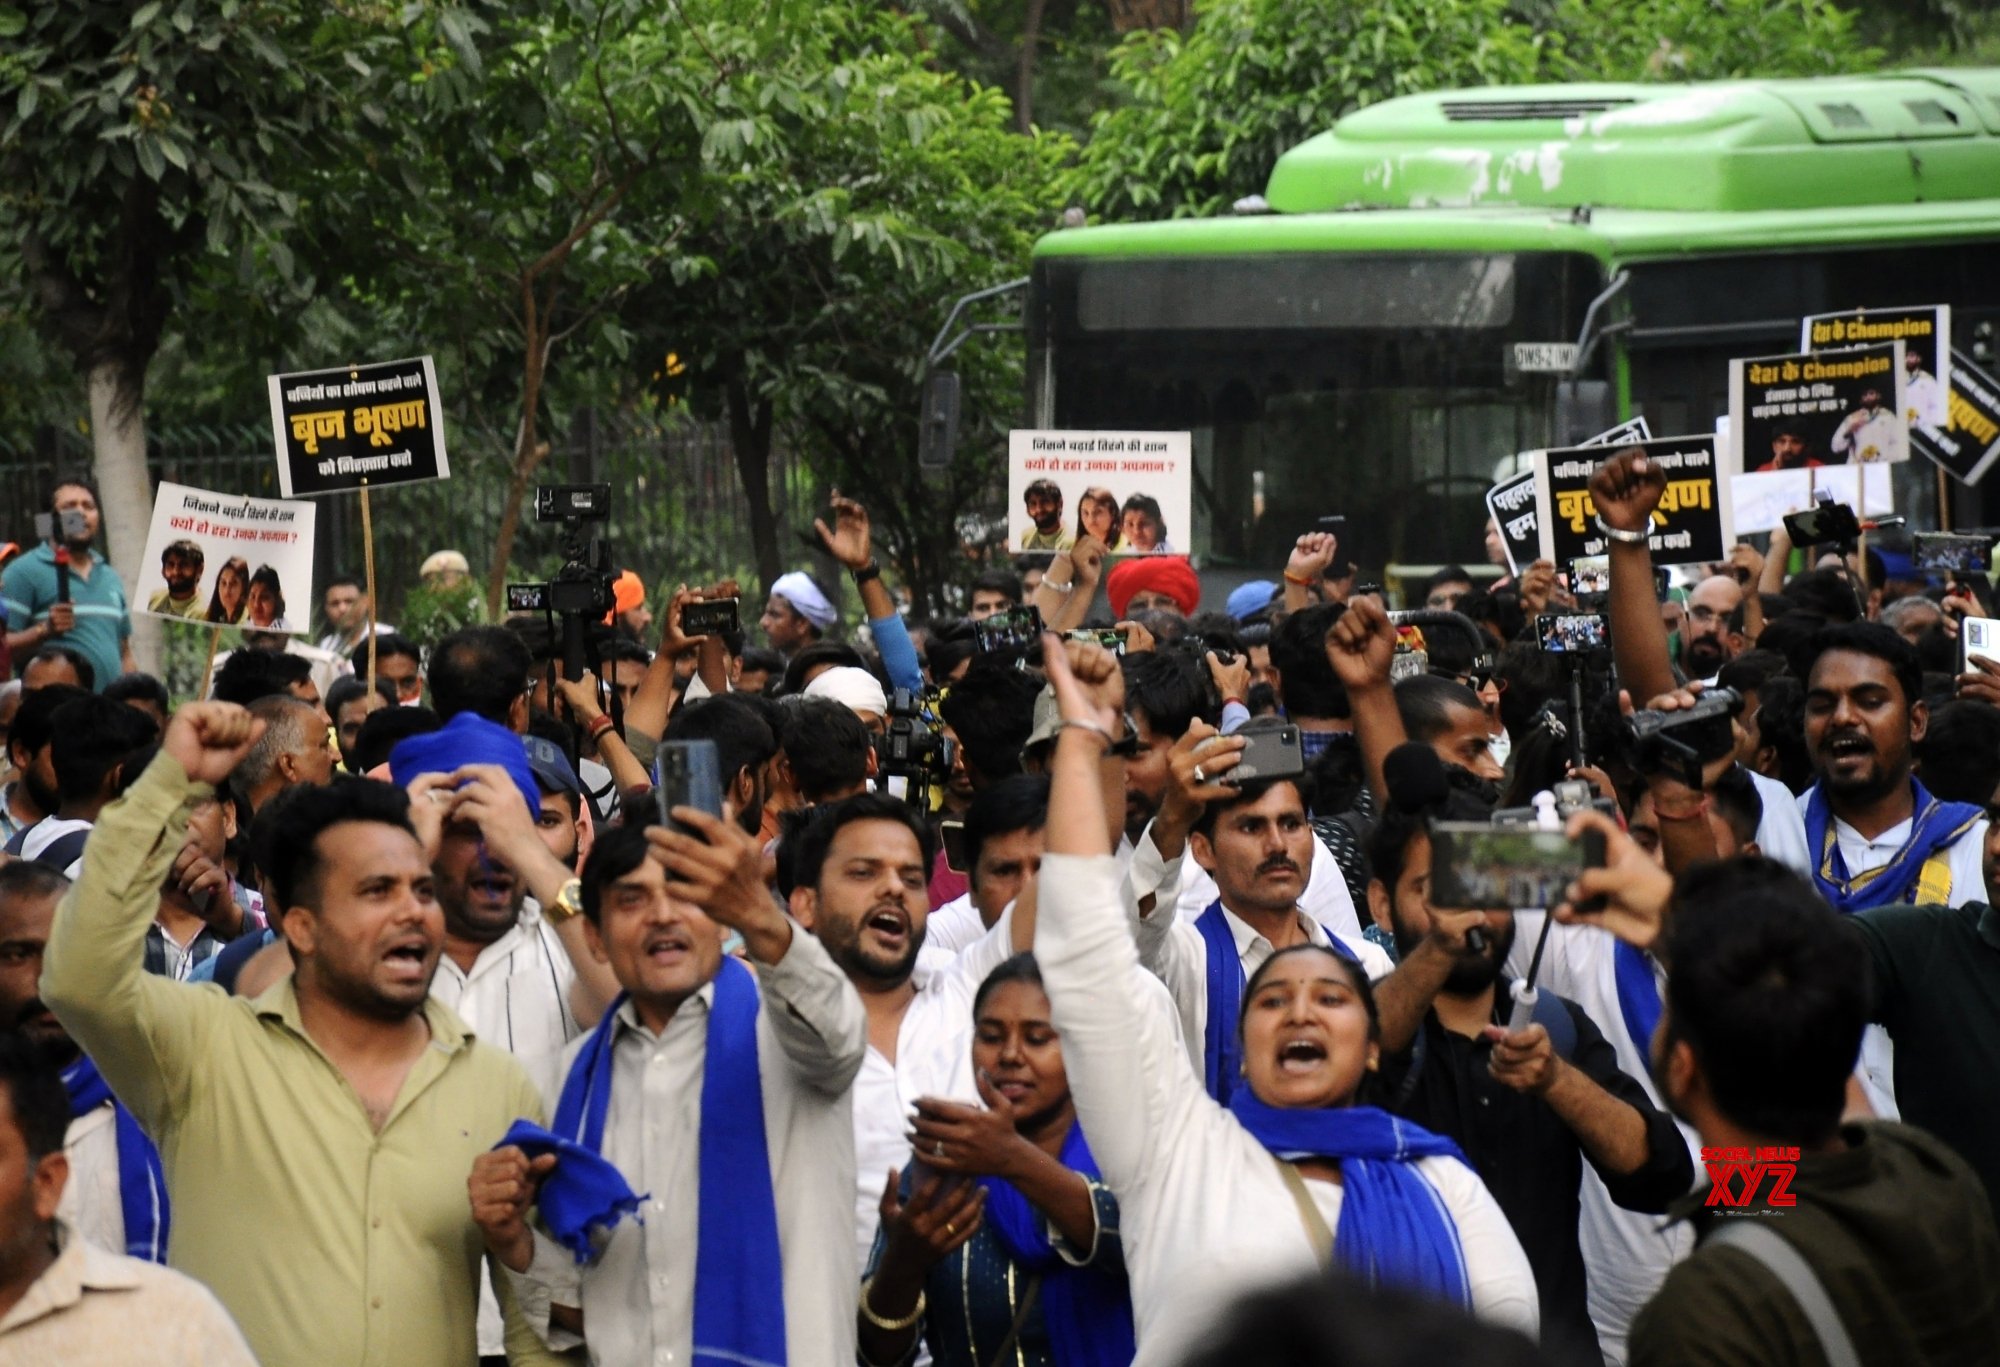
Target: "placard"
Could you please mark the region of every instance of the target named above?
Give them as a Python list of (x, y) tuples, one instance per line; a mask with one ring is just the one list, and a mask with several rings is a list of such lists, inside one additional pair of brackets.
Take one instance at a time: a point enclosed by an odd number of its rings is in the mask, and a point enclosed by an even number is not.
[[(1654, 562), (1661, 565), (1714, 563), (1723, 560), (1734, 536), (1728, 501), (1724, 496), (1726, 459), (1719, 459), (1712, 433), (1623, 444), (1637, 447), (1665, 473), (1666, 489), (1654, 512), (1648, 541)], [(1551, 513), (1541, 520), (1540, 556), (1561, 567), (1578, 558), (1606, 553), (1609, 541), (1595, 526), (1596, 509), (1587, 485), (1608, 448), (1600, 445), (1563, 448), (1538, 453), (1536, 462), (1537, 504)]]
[[(1531, 468), (1489, 489), (1486, 498), (1489, 515), (1498, 531), (1511, 575), (1518, 576), (1536, 558), (1540, 551), (1539, 508), (1535, 501), (1535, 471)], [(1647, 420), (1642, 414), (1592, 437), (1581, 446), (1621, 446), (1650, 439), (1651, 433)], [(1527, 453), (1532, 464), (1533, 453)]]
[(312, 579), (316, 506), (306, 501), (275, 500), (221, 493), (165, 482), (159, 485), (134, 602), (136, 609), (151, 615), (215, 625), (296, 634), (307, 631), (314, 606)]
[(1846, 464), (1895, 463), (1909, 458), (1906, 382), (1902, 341), (1873, 346), (1730, 361), (1730, 432), (1735, 468), (1745, 473)]
[(281, 490), (287, 497), (321, 494), (450, 477), (433, 358), (424, 356), (405, 360), (267, 377)]
[(1737, 537), (1771, 531), (1780, 526), (1785, 515), (1810, 508), (1821, 493), (1855, 510), (1862, 517), (1881, 516), (1893, 513), (1893, 493), (1889, 466), (1840, 466), (1737, 474), (1731, 478), (1731, 501), (1734, 531)]
[(1976, 485), (2000, 457), (2000, 383), (1961, 352), (1953, 357), (1948, 424), (1933, 432), (1912, 428), (1912, 446), (1965, 485)]
[(1190, 432), (1015, 430), (1009, 434), (1007, 549), (1011, 552), (1066, 551), (1084, 530), (1106, 542), (1114, 554), (1181, 554), (1190, 543), (1192, 504), (1192, 445)]
[(1911, 429), (1935, 434), (1946, 426), (1953, 361), (1949, 305), (1855, 310), (1809, 316), (1802, 321), (1800, 347), (1803, 352), (1902, 341), (1905, 347), (1902, 365), (1907, 396), (1902, 410)]

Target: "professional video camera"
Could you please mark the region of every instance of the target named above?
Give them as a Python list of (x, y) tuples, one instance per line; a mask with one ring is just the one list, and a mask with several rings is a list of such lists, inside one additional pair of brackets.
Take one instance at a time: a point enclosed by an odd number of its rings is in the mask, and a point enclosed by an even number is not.
[(1743, 701), (1736, 689), (1714, 688), (1703, 691), (1692, 708), (1669, 712), (1642, 709), (1625, 720), (1622, 738), (1625, 761), (1640, 775), (1668, 774), (1695, 789), (1701, 788), (1703, 767), (1731, 753), (1735, 745), (1733, 718), (1742, 711)]
[(609, 484), (537, 486), (535, 512), (537, 522), (562, 525), (564, 562), (549, 582), (507, 585), (508, 612), (538, 612), (562, 618), (564, 676), (574, 679), (595, 664), (587, 658), (587, 625), (608, 615), (615, 604), (610, 545), (605, 538), (585, 530), (592, 524), (608, 522), (610, 515)]
[(899, 687), (891, 694), (885, 732), (874, 739), (878, 773), (884, 790), (927, 813), (940, 807), (956, 758), (956, 744), (943, 733), (931, 698)]

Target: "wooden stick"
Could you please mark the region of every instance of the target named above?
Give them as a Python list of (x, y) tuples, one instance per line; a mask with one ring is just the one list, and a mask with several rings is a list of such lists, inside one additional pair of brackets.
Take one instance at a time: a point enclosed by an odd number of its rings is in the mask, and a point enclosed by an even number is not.
[(211, 628), (202, 678), (197, 695), (197, 701), (204, 701), (208, 698), (215, 660), (223, 627), (218, 624)]
[(366, 479), (360, 485), (360, 505), (364, 537), (364, 565), (367, 600), (366, 630), (367, 648), (366, 686), (369, 697), (375, 693), (377, 678), (376, 615), (376, 587), (370, 494)]
[(1952, 527), (1949, 478), (1943, 466), (1933, 466), (1937, 484), (1939, 531), (1950, 532)]

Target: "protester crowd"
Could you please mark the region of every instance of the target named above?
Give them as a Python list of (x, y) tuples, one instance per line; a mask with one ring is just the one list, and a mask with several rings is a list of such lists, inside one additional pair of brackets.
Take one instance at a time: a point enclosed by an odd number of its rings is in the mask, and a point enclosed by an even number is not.
[[(1611, 562), (1607, 601), (1576, 603), (1554, 565), (1437, 574), (1395, 615), (1324, 532), (1214, 607), (1185, 557), (1121, 558), (1092, 527), (974, 581), (963, 618), (909, 622), (886, 586), (865, 507), (838, 495), (818, 537), (863, 604), (852, 630), (812, 569), (784, 574), (735, 631), (691, 632), (691, 609), (739, 596), (734, 582), (679, 587), (650, 604), (642, 571), (618, 574), (576, 677), (560, 623), (536, 614), (413, 642), (379, 620), (355, 579), (326, 585), (317, 643), (251, 631), (193, 701), (130, 669), (129, 622), (86, 479), (58, 483), (49, 510), (72, 510), (60, 596), (50, 546), (29, 550), (0, 576), (11, 680), (0, 687), (0, 1363), (627, 1364), (1623, 1363), (1978, 1363), (2000, 1355), (2000, 912), (2000, 663), (1957, 668), (1959, 621), (1992, 615), (1983, 575), (1931, 583), (1865, 547), (1742, 546), (1661, 602), (1644, 533), (1665, 482), (1639, 451), (1616, 452), (1590, 485)], [(1447, 832), (1500, 814), (1603, 851), (1549, 906), (1465, 908), (1445, 894)], [(662, 804), (656, 758), (713, 743), (720, 810)], [(1606, 614), (1606, 648), (1545, 651), (1538, 618)], [(982, 633), (978, 623), (1033, 605), (1046, 634)]]

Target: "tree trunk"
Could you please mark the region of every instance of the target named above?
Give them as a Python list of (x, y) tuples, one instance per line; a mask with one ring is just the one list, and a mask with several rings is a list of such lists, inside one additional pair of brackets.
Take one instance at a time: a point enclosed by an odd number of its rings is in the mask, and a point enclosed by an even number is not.
[(524, 359), (521, 415), (500, 524), (497, 531), (487, 590), (488, 617), (494, 621), (501, 618), (512, 553), (520, 523), (522, 505), (532, 477), (549, 453), (549, 446), (538, 439), (538, 408), (549, 352), (549, 323), (553, 310), (553, 295), (547, 313), (539, 309), (532, 279), (524, 283)]
[(1032, 132), (1034, 109), (1034, 80), (1039, 32), (1046, 7), (1046, 0), (1028, 0), (1024, 20), (1024, 29), (1017, 64), (1014, 96), (1017, 128), (1023, 135)]
[[(123, 584), (128, 603), (138, 603), (137, 587), (152, 513), (153, 491), (146, 463), (146, 441), (142, 407), (145, 376), (145, 365), (123, 357), (107, 357), (92, 364), (87, 376), (94, 454), (94, 472), (101, 500), (102, 530), (100, 545)], [(160, 665), (161, 628), (158, 619), (136, 614), (132, 618), (132, 646), (139, 669), (158, 675)]]
[(768, 404), (757, 407), (742, 380), (728, 381), (726, 393), (731, 442), (739, 478), (749, 505), (752, 540), (758, 573), (762, 581), (760, 596), (766, 595), (783, 571), (779, 553), (777, 519), (771, 504), (769, 466), (774, 416)]

